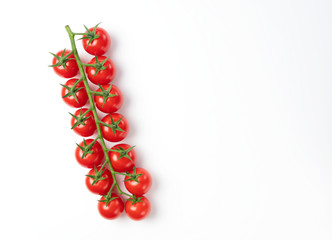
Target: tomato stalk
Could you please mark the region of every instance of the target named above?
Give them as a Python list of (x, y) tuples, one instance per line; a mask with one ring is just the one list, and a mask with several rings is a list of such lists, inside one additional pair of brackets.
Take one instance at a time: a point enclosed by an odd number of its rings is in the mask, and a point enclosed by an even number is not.
[(128, 173), (115, 172), (115, 174), (127, 176), (132, 176)]
[(96, 68), (96, 64), (83, 64), (83, 66), (88, 66)]
[[(109, 149), (106, 146), (104, 139), (102, 135), (100, 124), (100, 119), (99, 121), (95, 105), (93, 99), (93, 91), (90, 90), (83, 66), (85, 66), (88, 64), (83, 64), (80, 59), (76, 46), (75, 41), (75, 35), (81, 35), (79, 34), (73, 33), (68, 25), (66, 25), (65, 28), (69, 36), (72, 48), (72, 53), (73, 53), (77, 63), (81, 76), (81, 78), (84, 84), (90, 103), (90, 111), (92, 111), (98, 134), (99, 139), (106, 159), (105, 162), (107, 162), (109, 166), (110, 171), (112, 175), (114, 183), (119, 193), (125, 195), (129, 197), (133, 196), (122, 191), (116, 179), (115, 174), (117, 174), (118, 173), (114, 171), (110, 161), (108, 153)], [(101, 169), (104, 167), (105, 163), (104, 163), (102, 168)], [(112, 188), (109, 190), (112, 191)]]

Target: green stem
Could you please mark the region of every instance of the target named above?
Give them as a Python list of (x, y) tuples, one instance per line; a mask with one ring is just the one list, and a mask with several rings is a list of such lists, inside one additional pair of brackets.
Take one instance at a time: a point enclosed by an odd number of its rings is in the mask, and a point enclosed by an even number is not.
[(66, 55), (63, 57), (66, 59), (73, 53), (71, 52)]
[(82, 65), (87, 67), (88, 66), (96, 68), (96, 64), (86, 64), (82, 63)]
[(115, 172), (115, 174), (127, 176), (131, 176), (128, 174), (119, 172)]
[(123, 194), (129, 197), (133, 197), (133, 195), (128, 194), (124, 192), (120, 193)]
[(90, 144), (92, 143), (93, 145), (100, 137), (101, 136), (97, 136)]
[(114, 181), (108, 193), (107, 194), (108, 197), (110, 197), (114, 186), (115, 184), (115, 183)]
[(107, 162), (108, 161), (104, 161), (104, 162), (101, 167), (99, 171), (102, 171)]
[(115, 185), (119, 193), (119, 194), (123, 194), (129, 197), (131, 197), (132, 196), (122, 191), (116, 179), (115, 174), (116, 174), (110, 162), (109, 156), (108, 153), (108, 149), (106, 146), (104, 139), (102, 135), (99, 118), (98, 117), (95, 105), (93, 99), (92, 92), (89, 87), (88, 83), (84, 70), (83, 66), (87, 66), (89, 64), (83, 64), (80, 59), (76, 46), (74, 38), (76, 34), (71, 31), (70, 27), (66, 24), (65, 28), (69, 36), (72, 48), (72, 51), (75, 57), (81, 76), (83, 82), (85, 86), (86, 90), (90, 103), (90, 110), (92, 111), (95, 121), (98, 134), (98, 137), (100, 140), (105, 157), (110, 169), (113, 179)]

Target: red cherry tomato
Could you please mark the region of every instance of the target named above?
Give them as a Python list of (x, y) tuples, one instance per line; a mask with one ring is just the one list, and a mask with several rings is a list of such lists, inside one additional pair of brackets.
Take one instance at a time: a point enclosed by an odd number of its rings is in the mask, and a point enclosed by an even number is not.
[[(79, 70), (75, 59), (73, 59), (66, 61), (65, 64), (66, 69), (61, 65), (53, 67), (54, 70), (56, 74), (62, 77), (66, 78), (70, 78), (76, 76)], [(63, 51), (59, 51), (56, 55), (60, 58), (60, 61), (63, 60), (65, 61), (63, 57), (64, 57), (72, 51), (68, 50), (61, 50)], [(59, 61), (55, 56), (52, 61), (53, 66), (54, 65), (58, 63)], [(72, 54), (67, 57), (69, 58), (75, 58), (73, 54)]]
[(76, 118), (72, 117), (71, 122), (71, 126), (74, 127), (74, 126), (80, 118), (81, 117), (83, 121), (84, 125), (83, 124), (79, 124), (74, 128), (73, 129), (76, 133), (84, 137), (88, 137), (92, 135), (96, 129), (96, 126), (93, 115), (91, 111), (84, 115), (84, 113), (89, 109), (85, 108), (83, 108), (77, 110), (74, 115), (74, 116), (79, 119), (74, 119)]
[[(105, 63), (103, 65), (106, 69), (98, 71), (95, 67), (89, 66), (86, 67), (86, 71), (88, 79), (93, 83), (95, 84), (104, 85), (110, 83), (114, 78), (116, 73), (116, 69), (114, 63), (109, 59), (107, 59)], [(107, 58), (104, 56), (98, 56), (97, 58), (100, 64)], [(88, 64), (96, 64), (96, 58), (92, 58)]]
[(75, 87), (76, 88), (72, 88), (78, 79), (70, 79), (63, 85), (61, 93), (63, 99), (65, 103), (72, 107), (79, 108), (79, 107), (83, 107), (86, 103), (88, 99), (88, 96), (85, 89), (84, 84), (82, 81), (78, 82)]
[(112, 113), (118, 111), (121, 107), (123, 102), (123, 98), (122, 94), (120, 90), (117, 86), (108, 84), (107, 85), (103, 85), (102, 88), (98, 88), (97, 92), (99, 92), (104, 95), (103, 96), (97, 95), (94, 96), (94, 101), (96, 105), (97, 108), (101, 111), (105, 113)]
[(124, 204), (122, 200), (118, 194), (112, 193), (111, 196), (111, 198), (116, 198), (107, 203), (102, 201), (105, 201), (105, 197), (103, 195), (101, 198), (99, 202), (98, 203), (98, 208), (100, 215), (107, 219), (114, 219), (120, 216), (124, 209)]
[[(93, 143), (94, 139), (89, 139), (82, 141), (76, 148), (75, 152), (75, 156), (77, 161), (81, 166), (89, 168), (93, 168), (94, 166), (98, 166), (101, 164), (104, 157), (104, 153), (102, 148), (99, 142), (95, 142)], [(86, 152), (83, 152), (85, 148)]]
[(108, 153), (113, 169), (118, 172), (127, 172), (131, 171), (134, 167), (136, 162), (136, 153), (135, 151), (130, 145), (126, 144), (119, 144), (112, 147), (113, 148), (110, 149), (114, 151), (109, 151)]
[(129, 201), (133, 199), (132, 198), (128, 198), (130, 199), (126, 201), (125, 205), (125, 209), (126, 213), (131, 219), (136, 220), (141, 220), (148, 216), (151, 208), (149, 200), (146, 197), (142, 196), (141, 197), (137, 197), (139, 198), (139, 202), (134, 203), (131, 201)]
[(108, 169), (104, 168), (104, 172), (101, 174), (101, 178), (106, 178), (98, 181), (97, 180), (94, 184), (92, 183), (96, 180), (90, 176), (96, 176), (101, 167), (96, 167), (96, 169), (91, 169), (86, 177), (86, 185), (89, 190), (93, 193), (101, 195), (106, 195), (110, 189), (113, 183), (113, 179), (111, 173)]
[(128, 173), (131, 174), (133, 174), (137, 178), (126, 176), (124, 181), (126, 189), (131, 193), (135, 195), (143, 195), (149, 191), (151, 187), (152, 183), (152, 179), (150, 174), (149, 173), (149, 172), (142, 168), (136, 168), (136, 173), (134, 169)]
[[(109, 35), (108, 32), (103, 29), (104, 28), (97, 27), (94, 34), (95, 34), (95, 36), (99, 35), (99, 37), (93, 40), (89, 43), (90, 39), (89, 38), (83, 38), (87, 36), (89, 35), (84, 35), (82, 40), (83, 47), (89, 54), (94, 55), (96, 54), (98, 56), (104, 55), (109, 49), (111, 44), (111, 40)], [(90, 28), (89, 31), (92, 32), (94, 31), (94, 28)]]
[(118, 142), (122, 140), (127, 136), (129, 129), (129, 125), (127, 121), (123, 116), (123, 115), (116, 113), (112, 113), (107, 115), (101, 121), (108, 125), (100, 124), (102, 133), (104, 138), (109, 141), (112, 142)]

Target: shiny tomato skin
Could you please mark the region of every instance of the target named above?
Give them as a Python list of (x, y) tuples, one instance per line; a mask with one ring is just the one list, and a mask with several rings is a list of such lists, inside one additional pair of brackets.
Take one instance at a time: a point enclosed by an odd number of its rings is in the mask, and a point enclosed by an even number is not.
[[(97, 71), (97, 69), (93, 67), (89, 66), (86, 67), (86, 71), (88, 79), (94, 84), (98, 85), (104, 85), (110, 83), (115, 77), (116, 73), (116, 69), (114, 63), (109, 59), (107, 59), (105, 63), (102, 65), (106, 68), (105, 70), (101, 70), (95, 75)], [(107, 58), (104, 56), (99, 56), (97, 57), (100, 63)], [(92, 58), (88, 64), (96, 64), (96, 59)]]
[(141, 197), (140, 202), (137, 202), (133, 204), (132, 202), (127, 200), (125, 204), (125, 211), (128, 216), (133, 220), (141, 220), (145, 218), (149, 215), (151, 208), (150, 202), (149, 201), (146, 197), (142, 196)]
[[(119, 159), (121, 153), (109, 151), (108, 153), (113, 169), (118, 172), (127, 172), (131, 171), (134, 167), (136, 162), (136, 153), (134, 149), (132, 149), (128, 152), (128, 156), (132, 159), (130, 160), (129, 158), (125, 157), (123, 157)], [(114, 149), (118, 150), (120, 148), (119, 147), (124, 149), (125, 150), (129, 149), (131, 146), (127, 144), (118, 144), (112, 147), (112, 149)]]
[[(104, 157), (104, 153), (102, 147), (98, 141), (96, 141), (92, 146), (90, 150), (93, 153), (89, 153), (87, 154), (82, 158), (81, 158), (84, 152), (77, 146), (75, 152), (75, 157), (78, 163), (82, 166), (88, 168), (93, 168), (94, 166), (98, 166), (101, 164)], [(85, 141), (87, 146), (95, 140), (92, 139), (86, 139)], [(85, 146), (83, 140), (79, 145), (83, 147)]]
[[(87, 95), (85, 87), (83, 82), (81, 80), (76, 86), (75, 88), (82, 88), (75, 93), (78, 103), (75, 99), (72, 95), (71, 95), (62, 99), (68, 105), (72, 107), (77, 108), (83, 107), (86, 103), (88, 99), (88, 95)], [(69, 80), (65, 83), (66, 86), (71, 87), (73, 86), (77, 79), (74, 78)], [(70, 92), (64, 87), (62, 87), (61, 94), (62, 98), (63, 97)]]
[[(151, 187), (152, 183), (152, 179), (150, 174), (149, 173), (149, 172), (142, 168), (136, 168), (136, 174), (143, 174), (137, 178), (138, 182), (134, 181), (136, 180), (132, 180), (126, 181), (130, 178), (127, 176), (125, 177), (125, 181), (124, 183), (127, 190), (131, 193), (135, 195), (143, 195), (149, 191)], [(129, 172), (129, 174), (133, 174), (133, 170)]]
[[(54, 70), (56, 74), (62, 77), (67, 78), (71, 78), (77, 75), (78, 71), (79, 71), (77, 63), (75, 59), (70, 59), (72, 60), (68, 60), (65, 64), (66, 68), (66, 71), (62, 65), (55, 67), (53, 67)], [(57, 63), (59, 61), (54, 57), (52, 61), (52, 63), (53, 65)], [(57, 56), (61, 56), (63, 52), (63, 49), (56, 54)], [(70, 53), (72, 51), (66, 49), (64, 55), (66, 55)], [(67, 58), (75, 58), (73, 54), (72, 54)]]
[[(111, 89), (110, 94), (114, 95), (116, 95), (108, 98), (107, 99), (104, 105), (103, 106), (104, 101), (104, 97), (102, 96), (94, 96), (94, 101), (97, 108), (101, 111), (105, 113), (112, 113), (118, 111), (121, 107), (123, 103), (123, 96), (120, 90), (117, 86), (113, 85), (112, 85)], [(110, 84), (108, 84), (102, 86), (104, 90), (107, 90), (110, 86)], [(98, 88), (97, 92), (102, 92), (100, 88)]]
[[(86, 117), (90, 116), (89, 118), (84, 121), (85, 125), (79, 125), (73, 129), (75, 133), (76, 133), (81, 136), (85, 137), (89, 137), (90, 136), (95, 132), (96, 128), (96, 126), (92, 112), (91, 111), (84, 116)], [(80, 116), (80, 113), (81, 109), (78, 109), (75, 113), (74, 115), (76, 116)], [(73, 126), (76, 122), (76, 121), (72, 116), (71, 123), (72, 128)], [(87, 108), (82, 108), (82, 114), (88, 110)]]
[[(82, 39), (83, 48), (90, 54), (99, 56), (103, 55), (109, 50), (111, 43), (111, 39), (107, 31), (106, 32), (103, 28), (97, 27), (96, 30), (95, 34), (100, 36), (96, 39), (92, 40), (92, 41), (88, 46), (89, 39)], [(94, 28), (93, 28), (88, 29), (92, 32)], [(85, 37), (86, 37), (86, 35), (82, 36)]]
[(122, 118), (118, 126), (125, 131), (116, 131), (116, 134), (114, 134), (111, 128), (107, 126), (100, 124), (103, 137), (108, 141), (113, 142), (118, 142), (122, 140), (127, 136), (129, 129), (129, 125), (127, 120), (123, 116), (123, 115), (116, 113), (113, 113), (106, 115), (101, 121), (107, 124), (112, 124), (111, 119), (111, 115), (113, 119), (115, 123), (116, 122), (121, 118)]
[[(105, 170), (101, 176), (107, 179), (100, 180), (95, 183), (96, 184), (90, 185), (93, 183), (94, 179), (90, 177), (86, 176), (86, 180), (85, 181), (87, 187), (92, 193), (102, 195), (106, 195), (110, 189), (113, 183), (113, 179), (111, 173), (108, 169), (105, 169)], [(95, 175), (95, 170), (93, 169), (91, 169), (88, 174), (89, 175)], [(97, 167), (97, 173), (100, 169), (100, 167)]]
[[(111, 198), (117, 197), (113, 200), (108, 203), (108, 205), (106, 205), (106, 202), (98, 202), (98, 210), (102, 217), (103, 217), (107, 219), (114, 219), (120, 216), (124, 210), (124, 204), (121, 198), (118, 194), (112, 193), (111, 196)], [(105, 199), (103, 195), (100, 200), (104, 200)]]

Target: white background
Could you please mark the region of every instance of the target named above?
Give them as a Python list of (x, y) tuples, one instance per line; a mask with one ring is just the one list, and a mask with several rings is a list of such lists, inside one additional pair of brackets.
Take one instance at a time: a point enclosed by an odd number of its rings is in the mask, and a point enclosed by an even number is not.
[[(242, 239), (264, 240), (283, 239), (332, 239), (332, 199), (331, 176), (332, 64), (332, 2), (327, 0), (229, 1), (206, 0), (130, 1), (6, 1), (0, 8), (1, 35), (0, 39), (1, 53), (1, 110), (0, 239), (129, 239)], [(100, 217), (96, 207), (98, 197), (88, 192), (84, 184), (84, 176), (88, 170), (79, 166), (74, 158), (75, 143), (82, 139), (71, 131), (69, 111), (74, 111), (61, 101), (59, 83), (65, 83), (48, 67), (53, 57), (48, 53), (71, 47), (64, 25), (69, 24), (74, 32), (84, 31), (83, 24), (91, 27), (98, 23), (110, 33), (113, 43), (108, 54), (117, 66), (118, 73), (114, 83), (123, 91), (125, 102), (121, 111), (132, 125), (126, 143), (136, 145), (139, 166), (150, 171), (154, 182), (148, 196), (152, 205), (151, 215), (144, 221), (134, 222), (123, 214), (118, 220), (108, 221)], [(81, 43), (77, 41), (82, 57), (86, 62), (89, 58), (82, 50)]]

